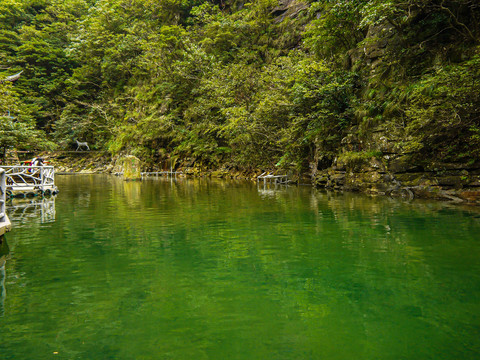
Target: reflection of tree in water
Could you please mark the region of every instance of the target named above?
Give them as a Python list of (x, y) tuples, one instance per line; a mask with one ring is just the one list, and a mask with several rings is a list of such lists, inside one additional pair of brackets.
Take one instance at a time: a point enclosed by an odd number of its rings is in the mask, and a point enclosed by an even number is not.
[(5, 282), (6, 275), (5, 274), (5, 266), (6, 258), (9, 253), (9, 249), (6, 240), (2, 235), (0, 238), (0, 317), (4, 315), (4, 308), (6, 295)]
[(48, 197), (29, 199), (11, 199), (9, 203), (7, 203), (7, 211), (10, 219), (14, 222), (24, 224), (54, 222), (56, 217), (55, 204), (55, 195), (50, 197)]

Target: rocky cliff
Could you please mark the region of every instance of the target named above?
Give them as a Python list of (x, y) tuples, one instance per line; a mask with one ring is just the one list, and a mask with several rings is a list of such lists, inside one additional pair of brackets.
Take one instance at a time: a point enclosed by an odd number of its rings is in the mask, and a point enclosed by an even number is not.
[(332, 166), (325, 169), (315, 171), (312, 177), (314, 185), (318, 187), (350, 191), (359, 191), (372, 194), (395, 196), (410, 198), (429, 198), (460, 202), (466, 202), (480, 204), (480, 161), (464, 163), (453, 163), (437, 161), (427, 158), (420, 158), (419, 154), (411, 153), (394, 152), (388, 145), (391, 141), (385, 135), (378, 138), (380, 148), (384, 147), (384, 151), (359, 152), (350, 151), (347, 143), (342, 152), (335, 160)]

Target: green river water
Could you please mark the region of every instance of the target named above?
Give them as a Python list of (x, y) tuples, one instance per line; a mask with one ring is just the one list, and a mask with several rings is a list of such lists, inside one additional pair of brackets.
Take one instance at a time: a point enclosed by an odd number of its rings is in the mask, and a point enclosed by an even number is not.
[(411, 201), (322, 192), (306, 187), (257, 188), (257, 184), (200, 180), (149, 180), (141, 182), (125, 182), (113, 176), (57, 176), (58, 196), (38, 204), (14, 201), (8, 210), (13, 226), (0, 247), (0, 258), (6, 258), (5, 268), (0, 271), (0, 359), (269, 359), (480, 359), (480, 211), (435, 202)]

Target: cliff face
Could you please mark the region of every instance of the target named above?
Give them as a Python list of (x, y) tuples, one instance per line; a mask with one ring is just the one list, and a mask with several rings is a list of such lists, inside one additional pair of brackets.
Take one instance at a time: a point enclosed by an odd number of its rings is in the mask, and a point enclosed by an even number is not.
[[(334, 160), (329, 166), (317, 160), (322, 158), (322, 150), (318, 149), (314, 160), (310, 165), (313, 184), (320, 187), (410, 198), (421, 197), (480, 204), (480, 158), (479, 154), (480, 100), (478, 93), (480, 86), (480, 63), (478, 46), (455, 43), (449, 40), (429, 45), (428, 51), (416, 60), (414, 54), (399, 60), (394, 56), (411, 50), (414, 46), (406, 41), (391, 24), (378, 24), (369, 28), (363, 45), (349, 51), (346, 58), (346, 67), (363, 73), (366, 83), (359, 98), (366, 108), (377, 108), (376, 112), (363, 111), (357, 118), (357, 123), (346, 131)], [(459, 55), (461, 49), (465, 49), (465, 54)], [(425, 45), (421, 43), (417, 47)]]
[(313, 178), (314, 186), (349, 191), (359, 191), (372, 194), (411, 198), (415, 197), (448, 200), (456, 202), (468, 202), (480, 204), (480, 162), (472, 163), (452, 163), (432, 162), (427, 159), (419, 160), (410, 154), (395, 153), (367, 158), (354, 156), (355, 153), (346, 153), (349, 157), (339, 156), (331, 167), (316, 172)]

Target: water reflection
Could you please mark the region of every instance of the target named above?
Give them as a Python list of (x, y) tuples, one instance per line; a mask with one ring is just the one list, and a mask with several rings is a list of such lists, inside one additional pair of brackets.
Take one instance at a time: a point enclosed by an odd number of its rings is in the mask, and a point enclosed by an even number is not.
[(319, 192), (307, 187), (267, 188), (267, 194), (254, 183), (182, 179), (173, 182), (165, 179), (130, 182), (111, 177), (85, 176), (57, 177), (61, 192), (56, 202), (57, 220), (44, 226), (16, 226), (8, 236), (12, 255), (8, 262), (8, 309), (0, 325), (0, 352), (16, 359), (47, 358), (53, 351), (67, 359), (158, 359), (163, 358), (234, 359), (478, 359), (480, 299), (480, 222), (477, 213), (432, 202), (411, 202), (331, 192)]
[(7, 257), (9, 253), (9, 248), (5, 238), (2, 235), (0, 238), (0, 317), (4, 316), (4, 311), (6, 295), (5, 280), (6, 276), (5, 271), (5, 265)]
[(257, 190), (260, 196), (264, 198), (273, 198), (277, 196), (281, 193), (286, 193), (289, 187), (288, 185), (280, 184), (265, 183), (261, 182), (257, 182)]
[(48, 197), (29, 199), (21, 199), (13, 198), (6, 204), (6, 208), (8, 215), (12, 222), (23, 224), (41, 223), (41, 224), (53, 222), (55, 221), (56, 215), (55, 203), (56, 197), (52, 196)]

